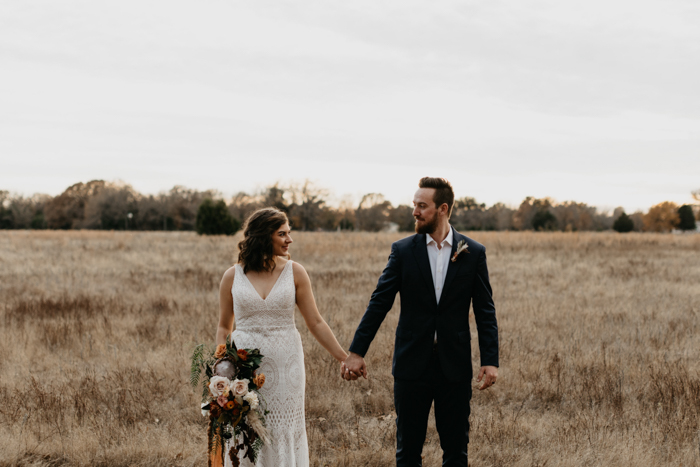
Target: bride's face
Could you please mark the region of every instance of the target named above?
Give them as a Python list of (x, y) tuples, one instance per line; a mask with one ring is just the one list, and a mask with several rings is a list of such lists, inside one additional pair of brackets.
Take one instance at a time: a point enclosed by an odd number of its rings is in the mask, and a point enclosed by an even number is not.
[(274, 233), (272, 239), (273, 247), (273, 251), (274, 255), (279, 256), (287, 256), (289, 248), (289, 246), (293, 241), (290, 234), (291, 230), (288, 224), (289, 223), (285, 223)]

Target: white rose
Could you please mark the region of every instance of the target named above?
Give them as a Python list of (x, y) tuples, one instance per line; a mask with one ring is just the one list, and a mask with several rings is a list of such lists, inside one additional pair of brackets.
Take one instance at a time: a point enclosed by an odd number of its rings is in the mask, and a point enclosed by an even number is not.
[(209, 389), (211, 393), (214, 398), (218, 398), (219, 396), (227, 394), (230, 390), (231, 386), (231, 381), (227, 378), (220, 376), (213, 376), (210, 380)]
[(231, 390), (235, 396), (245, 396), (248, 392), (249, 379), (245, 379), (241, 380), (235, 379), (232, 384)]
[(202, 403), (201, 406), (201, 410), (202, 416), (206, 417), (209, 416), (210, 412), (209, 410), (205, 410), (202, 408), (210, 403)]
[(259, 402), (257, 394), (251, 391), (246, 394), (243, 398), (250, 406), (253, 410), (257, 409), (259, 404)]

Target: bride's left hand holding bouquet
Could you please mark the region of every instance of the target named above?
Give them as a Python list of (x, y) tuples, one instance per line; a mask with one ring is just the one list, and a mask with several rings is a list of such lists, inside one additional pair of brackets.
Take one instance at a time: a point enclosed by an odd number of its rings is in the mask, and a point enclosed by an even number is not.
[[(229, 335), (225, 344), (218, 345), (214, 351), (207, 352), (205, 344), (199, 344), (194, 350), (192, 357), (190, 383), (196, 388), (202, 380), (202, 415), (209, 418), (208, 443), (210, 467), (223, 466), (225, 453), (224, 440), (231, 440), (228, 454), (234, 466), (239, 464), (238, 453), (245, 448), (245, 456), (255, 463), (262, 445), (271, 441), (265, 425), (265, 411), (261, 406), (261, 396), (259, 392), (265, 381), (265, 375), (257, 372), (263, 357), (258, 349), (237, 349)], [(207, 378), (200, 378), (203, 371)]]

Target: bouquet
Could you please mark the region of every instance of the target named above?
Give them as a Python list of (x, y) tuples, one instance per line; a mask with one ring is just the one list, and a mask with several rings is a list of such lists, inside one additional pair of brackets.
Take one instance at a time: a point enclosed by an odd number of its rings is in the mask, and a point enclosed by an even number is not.
[(193, 352), (191, 366), (191, 383), (195, 388), (199, 385), (202, 372), (207, 376), (202, 379), (203, 391), (201, 409), (202, 415), (209, 418), (208, 442), (209, 458), (209, 467), (223, 465), (225, 453), (224, 440), (231, 440), (229, 454), (234, 467), (239, 465), (238, 453), (245, 448), (245, 456), (254, 464), (264, 443), (271, 441), (265, 426), (265, 417), (266, 411), (261, 408), (261, 397), (258, 391), (265, 383), (265, 374), (256, 374), (263, 356), (258, 349), (237, 349), (229, 335), (225, 344), (220, 345), (213, 351), (207, 352), (204, 344), (198, 345)]

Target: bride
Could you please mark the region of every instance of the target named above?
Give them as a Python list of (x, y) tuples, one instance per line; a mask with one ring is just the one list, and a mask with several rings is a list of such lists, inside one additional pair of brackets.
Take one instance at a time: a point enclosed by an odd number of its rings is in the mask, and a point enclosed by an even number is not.
[[(316, 307), (308, 274), (301, 265), (291, 260), (288, 251), (292, 241), (288, 219), (284, 213), (274, 208), (263, 208), (250, 215), (244, 226), (244, 239), (238, 244), (239, 252), (238, 263), (224, 273), (220, 287), (220, 315), (215, 344), (224, 344), (236, 320), (236, 328), (231, 337), (238, 348), (259, 348), (264, 358), (258, 371), (266, 376), (265, 382), (260, 391), (267, 408), (266, 423), (273, 442), (265, 444), (258, 457), (257, 466), (272, 467), (309, 466), (308, 445), (305, 426), (305, 373), (302, 343), (294, 321), (295, 304), (298, 307), (312, 335), (341, 365), (347, 356)], [(252, 466), (248, 459), (241, 459), (241, 466)], [(227, 455), (226, 466), (233, 465)]]

